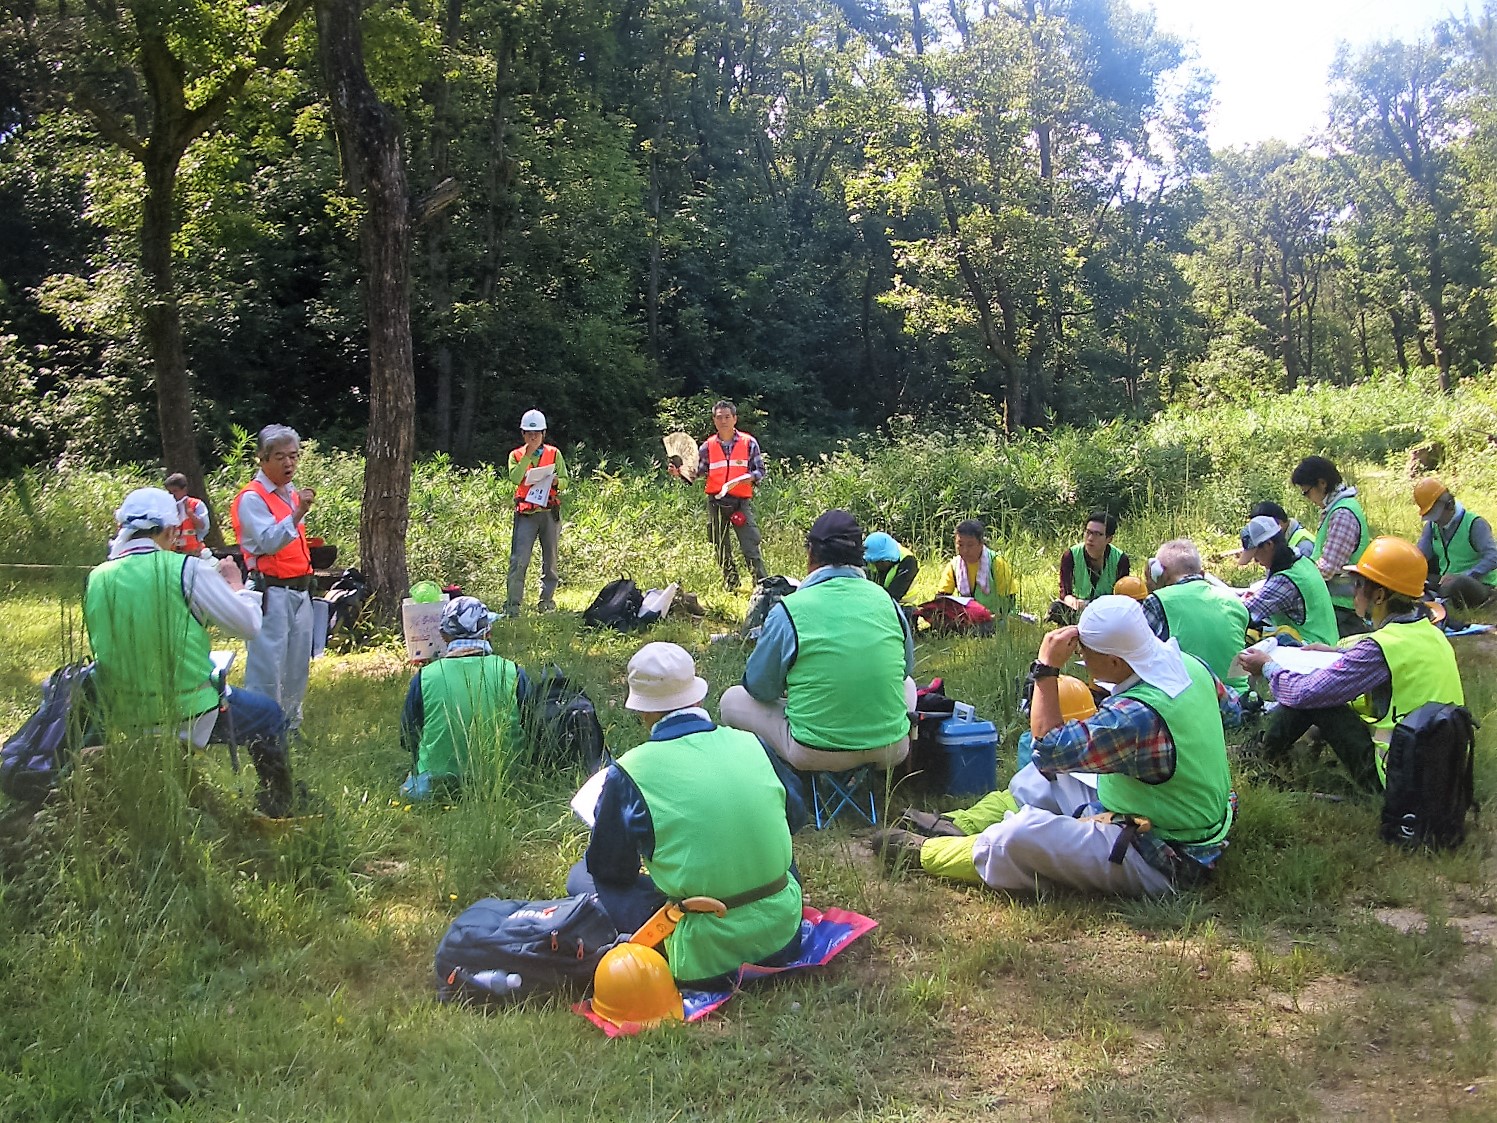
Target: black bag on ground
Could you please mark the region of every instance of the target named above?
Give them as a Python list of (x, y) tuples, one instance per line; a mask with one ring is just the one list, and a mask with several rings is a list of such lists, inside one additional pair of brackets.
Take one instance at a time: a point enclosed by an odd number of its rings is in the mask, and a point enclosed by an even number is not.
[(1415, 710), (1394, 727), (1388, 753), (1380, 834), (1384, 841), (1410, 848), (1455, 848), (1465, 840), (1467, 811), (1476, 810), (1473, 788), (1475, 719), (1463, 705), (1430, 702)]
[(640, 625), (639, 614), (643, 601), (643, 594), (632, 579), (621, 578), (606, 585), (584, 612), (584, 624), (591, 627), (612, 627), (621, 631), (630, 631)]
[(747, 635), (755, 629), (761, 627), (772, 608), (787, 596), (796, 591), (799, 585), (782, 575), (773, 575), (758, 581), (751, 595), (742, 630), (743, 635)]
[[(436, 949), (434, 966), (438, 996), (441, 1001), (510, 1001), (561, 990), (580, 990), (591, 981), (599, 959), (621, 937), (594, 893), (543, 901), (483, 899), (466, 909), (452, 923)], [(506, 975), (519, 975), (519, 985), (510, 988)]]
[(71, 752), (86, 743), (89, 723), (86, 685), (93, 671), (93, 663), (73, 663), (54, 671), (43, 683), (41, 707), (0, 747), (0, 790), (17, 801), (39, 804), (57, 784), (68, 763)]
[(579, 767), (589, 775), (601, 767), (607, 754), (602, 729), (593, 704), (584, 690), (557, 667), (547, 666), (538, 676), (527, 676), (527, 690), (521, 701), (521, 719), (532, 760), (538, 767), (565, 769)]
[(341, 629), (351, 634), (362, 611), (372, 595), (372, 591), (365, 577), (358, 569), (345, 569), (323, 596), (329, 605), (328, 634), (330, 638)]

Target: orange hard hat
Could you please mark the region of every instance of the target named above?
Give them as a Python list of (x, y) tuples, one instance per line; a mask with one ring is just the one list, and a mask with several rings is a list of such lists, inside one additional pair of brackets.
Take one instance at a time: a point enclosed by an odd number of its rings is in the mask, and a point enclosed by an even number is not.
[(1406, 540), (1390, 536), (1381, 536), (1372, 541), (1355, 564), (1342, 567), (1346, 572), (1355, 573), (1391, 591), (1417, 600), (1423, 595), (1428, 574), (1428, 562), (1422, 552), (1413, 544)]
[(1434, 477), (1426, 477), (1417, 481), (1413, 487), (1413, 498), (1421, 517), (1427, 516), (1436, 503), (1448, 490), (1440, 480)]
[(684, 1020), (683, 1002), (664, 957), (655, 949), (641, 944), (623, 943), (612, 948), (604, 954), (595, 971), (592, 1006), (595, 1013), (615, 1024), (634, 1023), (648, 1028), (665, 1020)]
[(1066, 721), (1083, 720), (1095, 714), (1097, 710), (1095, 699), (1090, 689), (1081, 679), (1068, 675), (1061, 675), (1058, 679), (1059, 700), (1062, 719)]
[(1144, 581), (1138, 577), (1130, 574), (1116, 579), (1113, 589), (1114, 594), (1126, 596), (1138, 601), (1144, 600), (1149, 594)]

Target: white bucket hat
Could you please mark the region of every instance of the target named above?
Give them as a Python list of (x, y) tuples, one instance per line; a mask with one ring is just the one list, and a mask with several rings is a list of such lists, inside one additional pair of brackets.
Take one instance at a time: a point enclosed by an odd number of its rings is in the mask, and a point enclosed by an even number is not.
[(627, 676), (630, 691), (625, 704), (626, 708), (645, 713), (663, 713), (697, 705), (706, 697), (708, 682), (697, 675), (693, 659), (685, 649), (676, 644), (664, 642), (652, 642), (641, 648), (629, 662)]
[(1176, 698), (1191, 684), (1176, 640), (1160, 641), (1150, 629), (1140, 603), (1127, 596), (1105, 595), (1090, 602), (1080, 615), (1079, 628), (1081, 643), (1089, 649), (1122, 659), (1145, 682), (1161, 690), (1170, 698)]

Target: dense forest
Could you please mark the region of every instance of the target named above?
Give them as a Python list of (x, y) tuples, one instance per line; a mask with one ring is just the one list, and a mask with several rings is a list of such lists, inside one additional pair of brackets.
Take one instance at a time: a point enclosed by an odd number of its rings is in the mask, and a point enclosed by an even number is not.
[(1204, 136), (1212, 85), (1183, 44), (1121, 0), (388, 0), (365, 7), (356, 0), (7, 0), (0, 51), (0, 471), (48, 461), (209, 460), (239, 427), (281, 419), (333, 446), (362, 444), (374, 407), (414, 414), (414, 447), (468, 463), (504, 454), (521, 410), (541, 404), (559, 441), (614, 453), (648, 448), (664, 424), (703, 429), (712, 396), (735, 396), (788, 453), (865, 430), (964, 423), (1011, 431), (1151, 412), (1159, 405), (1432, 367), (1442, 387), (1494, 363), (1497, 236), (1497, 7), (1337, 58), (1329, 120), (1304, 142), (1212, 153)]

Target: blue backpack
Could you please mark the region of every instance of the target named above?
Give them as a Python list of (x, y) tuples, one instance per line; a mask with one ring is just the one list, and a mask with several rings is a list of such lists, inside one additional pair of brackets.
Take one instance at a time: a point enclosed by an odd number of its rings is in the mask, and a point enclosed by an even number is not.
[(484, 899), (467, 908), (452, 923), (436, 949), (434, 965), (438, 998), (443, 1001), (495, 1002), (516, 1000), (532, 995), (587, 987), (603, 954), (619, 940), (620, 934), (594, 893), (541, 901)]
[(20, 802), (39, 804), (57, 784), (68, 763), (71, 752), (89, 742), (91, 735), (86, 695), (94, 668), (94, 663), (73, 663), (52, 673), (43, 684), (41, 706), (0, 748), (0, 791)]

